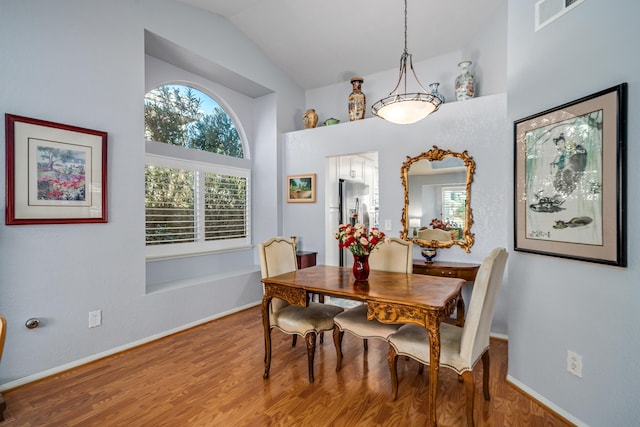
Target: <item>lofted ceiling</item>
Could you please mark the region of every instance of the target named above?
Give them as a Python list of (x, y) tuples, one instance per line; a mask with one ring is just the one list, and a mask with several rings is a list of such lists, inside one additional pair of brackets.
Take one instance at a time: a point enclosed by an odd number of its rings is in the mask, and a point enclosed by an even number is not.
[[(265, 52), (268, 57), (295, 80), (304, 89), (312, 89), (346, 81), (355, 75), (366, 75), (397, 68), (404, 48), (404, 1), (399, 0), (177, 0), (183, 3), (224, 16)], [(415, 62), (453, 52), (467, 46), (506, 0), (408, 0), (408, 50)]]

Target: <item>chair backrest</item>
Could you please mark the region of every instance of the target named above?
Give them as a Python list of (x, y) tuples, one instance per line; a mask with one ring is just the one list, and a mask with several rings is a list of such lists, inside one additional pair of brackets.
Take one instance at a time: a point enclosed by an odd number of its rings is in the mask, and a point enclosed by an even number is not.
[(461, 339), (460, 356), (472, 366), (489, 346), (490, 329), (498, 293), (500, 289), (508, 255), (505, 248), (495, 248), (483, 261), (476, 276), (474, 283), (470, 301), (466, 315)]
[[(261, 275), (263, 279), (297, 270), (297, 261), (295, 249), (292, 241), (279, 237), (275, 237), (269, 239), (259, 245), (259, 251), (261, 270)], [(271, 305), (272, 313), (287, 305), (285, 301), (277, 298), (273, 298)]]
[(421, 240), (430, 241), (436, 240), (437, 241), (452, 241), (452, 236), (450, 231), (439, 229), (424, 229), (417, 231), (417, 238)]
[(395, 272), (406, 273), (412, 273), (412, 251), (413, 243), (410, 241), (406, 241), (395, 237), (391, 237), (384, 243), (371, 253), (369, 257), (369, 265), (371, 269), (375, 270)]
[[(4, 316), (0, 315), (0, 359), (1, 361), (2, 357), (5, 341), (6, 335), (6, 319)], [(1, 412), (0, 415), (2, 415)]]

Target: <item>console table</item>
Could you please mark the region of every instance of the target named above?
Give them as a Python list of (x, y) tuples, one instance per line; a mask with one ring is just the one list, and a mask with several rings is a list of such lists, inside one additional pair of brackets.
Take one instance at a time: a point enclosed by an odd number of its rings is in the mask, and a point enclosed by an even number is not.
[(298, 269), (301, 269), (317, 265), (316, 264), (317, 252), (305, 251), (297, 251), (296, 253), (297, 263)]
[[(461, 278), (468, 282), (473, 282), (480, 266), (479, 264), (458, 262), (436, 261), (429, 263), (423, 260), (413, 259), (413, 273), (434, 276)], [(461, 294), (457, 303), (455, 324), (459, 326), (463, 326), (464, 322), (465, 304)]]

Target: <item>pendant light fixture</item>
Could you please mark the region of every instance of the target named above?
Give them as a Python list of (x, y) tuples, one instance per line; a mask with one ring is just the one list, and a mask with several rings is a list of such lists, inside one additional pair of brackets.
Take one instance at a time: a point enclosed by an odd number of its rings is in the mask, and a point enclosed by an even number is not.
[[(419, 121), (438, 109), (442, 103), (440, 99), (428, 93), (419, 81), (412, 64), (412, 55), (408, 53), (407, 46), (407, 0), (405, 0), (405, 13), (404, 50), (401, 56), (400, 63), (399, 80), (395, 87), (389, 95), (372, 105), (372, 113), (376, 116), (396, 124), (409, 124)], [(418, 86), (423, 92), (407, 93), (407, 62), (415, 80)], [(401, 88), (404, 92), (400, 93)]]

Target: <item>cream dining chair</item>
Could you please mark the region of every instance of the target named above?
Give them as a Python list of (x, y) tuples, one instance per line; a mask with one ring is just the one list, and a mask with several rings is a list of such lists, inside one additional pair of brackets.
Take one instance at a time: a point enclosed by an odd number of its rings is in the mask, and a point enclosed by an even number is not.
[[(364, 339), (364, 351), (368, 350), (367, 339), (372, 338), (386, 339), (402, 325), (382, 323), (376, 320), (367, 320), (367, 304), (361, 304), (335, 316), (333, 334), (337, 357), (336, 372), (341, 369), (342, 350), (341, 345), (344, 332), (348, 332), (356, 336)], [(369, 259), (370, 269), (375, 270), (405, 273), (412, 273), (413, 262), (412, 257), (412, 242), (393, 237), (389, 239), (370, 254)]]
[[(440, 366), (450, 369), (461, 375), (466, 393), (466, 414), (468, 427), (472, 427), (475, 389), (473, 377), (473, 368), (481, 357), (483, 364), (483, 390), (485, 400), (489, 400), (489, 343), (490, 329), (497, 297), (502, 280), (508, 254), (504, 248), (495, 248), (484, 260), (478, 271), (474, 284), (464, 326), (460, 327), (445, 323), (440, 324), (441, 345)], [(398, 387), (397, 366), (397, 356), (407, 356), (425, 365), (430, 364), (430, 347), (427, 329), (417, 325), (408, 324), (402, 326), (397, 332), (389, 337), (389, 353), (388, 357), (392, 387), (392, 400), (396, 400)]]
[(452, 241), (452, 236), (450, 231), (439, 229), (423, 229), (417, 231), (417, 238), (421, 240), (429, 241), (430, 242), (435, 240), (438, 241)]
[[(309, 382), (314, 383), (314, 372), (313, 365), (317, 335), (322, 332), (332, 330), (334, 316), (342, 312), (343, 308), (332, 305), (312, 302), (306, 307), (291, 305), (279, 298), (272, 298), (269, 311), (270, 329), (276, 328), (289, 335), (299, 335), (304, 337), (307, 347)], [(266, 278), (297, 270), (297, 260), (293, 242), (280, 237), (269, 239), (259, 245), (259, 252), (262, 278)]]

